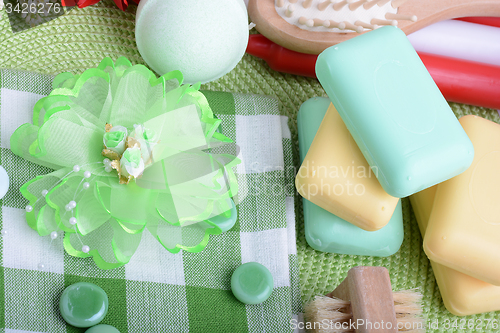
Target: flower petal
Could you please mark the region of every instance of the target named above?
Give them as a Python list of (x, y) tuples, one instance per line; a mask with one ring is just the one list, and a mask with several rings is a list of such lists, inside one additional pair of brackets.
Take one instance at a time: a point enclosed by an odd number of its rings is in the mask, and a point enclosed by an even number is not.
[(74, 88), (75, 84), (79, 77), (79, 75), (75, 75), (72, 73), (68, 72), (64, 72), (57, 75), (54, 79), (52, 84), (52, 88), (54, 89), (61, 88), (65, 88), (70, 89)]
[(33, 125), (41, 127), (45, 121), (49, 119), (52, 115), (60, 111), (67, 110), (70, 108), (68, 104), (72, 102), (68, 96), (54, 95), (50, 95), (38, 100), (34, 107), (33, 118)]
[[(73, 104), (77, 105), (82, 109), (86, 110), (86, 112), (92, 115), (98, 122), (91, 120), (88, 117), (82, 116), (100, 127), (104, 127), (99, 124), (107, 121), (109, 117), (109, 105), (106, 106), (107, 101), (110, 96), (110, 83), (104, 78), (95, 76), (86, 79), (83, 83), (83, 85), (79, 88), (77, 97), (71, 97)], [(106, 117), (102, 117), (102, 113), (106, 113)]]
[(42, 160), (31, 155), (30, 152), (30, 148), (37, 139), (38, 137), (38, 127), (28, 123), (20, 126), (12, 135), (10, 139), (10, 143), (12, 152), (17, 155), (27, 160), (40, 165), (53, 169), (58, 169), (62, 167), (50, 160)]
[(39, 159), (45, 162), (49, 162), (66, 167), (71, 167), (76, 164), (81, 165), (102, 161), (101, 151), (104, 129), (101, 130), (85, 127), (81, 120), (71, 112), (62, 111), (58, 113), (50, 118), (40, 129), (38, 133), (38, 138), (30, 148), (30, 154)]
[[(20, 189), (21, 194), (29, 201), (29, 204), (32, 208), (31, 212), (26, 213), (27, 222), (30, 227), (36, 230), (38, 221), (38, 215), (40, 211), (47, 203), (43, 194), (47, 194), (49, 190), (55, 187), (60, 181), (63, 176), (66, 175), (69, 169), (60, 169), (49, 174), (37, 177), (24, 184)], [(46, 223), (52, 223), (51, 221)]]
[[(122, 266), (127, 263), (135, 252), (141, 240), (142, 233), (131, 234), (124, 231), (116, 220), (112, 219), (107, 223), (103, 224), (101, 227), (86, 235), (79, 235), (72, 233), (65, 233), (64, 244), (65, 249), (70, 255), (83, 258), (92, 256), (97, 266), (103, 269), (111, 269)], [(83, 246), (88, 246), (91, 252), (87, 253), (82, 251)]]
[(157, 194), (156, 192), (149, 189), (143, 189), (136, 185), (134, 181), (126, 185), (118, 183), (118, 177), (97, 181), (97, 196), (104, 208), (115, 218), (122, 221), (134, 224), (138, 224), (142, 225), (148, 218), (148, 216), (153, 209)]
[(173, 253), (177, 253), (182, 249), (189, 252), (199, 252), (203, 250), (208, 243), (211, 234), (219, 234), (223, 231), (218, 226), (210, 222), (205, 221), (186, 226), (174, 226), (162, 221), (148, 221), (147, 227), (151, 234), (168, 250)]
[(77, 206), (75, 211), (75, 215), (77, 222), (77, 227), (80, 234), (86, 235), (92, 232), (97, 229), (103, 224), (110, 220), (111, 217), (108, 211), (107, 212), (96, 197), (93, 188), (88, 188), (90, 189), (85, 190), (84, 194), (81, 199), (77, 202)]
[(56, 210), (48, 205), (44, 205), (39, 211), (37, 215), (37, 219), (36, 228), (37, 231), (40, 236), (45, 236), (49, 235), (54, 231), (58, 231), (59, 229), (55, 218)]
[(129, 128), (133, 128), (133, 125), (144, 121), (144, 119), (148, 105), (153, 104), (155, 100), (151, 101), (150, 90), (152, 95), (158, 95), (161, 91), (161, 84), (155, 87), (151, 87), (150, 80), (157, 80), (153, 73), (143, 66), (135, 66), (125, 72), (119, 83), (115, 93), (113, 96), (113, 100), (109, 122), (114, 125), (120, 125)]

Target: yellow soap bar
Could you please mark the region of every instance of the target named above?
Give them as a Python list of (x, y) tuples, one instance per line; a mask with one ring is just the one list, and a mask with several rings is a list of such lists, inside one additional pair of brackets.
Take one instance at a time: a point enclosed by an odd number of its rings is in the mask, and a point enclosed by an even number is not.
[(334, 106), (331, 103), (310, 148), (296, 176), (296, 186), (299, 193), (308, 200), (337, 216), (367, 231), (375, 231), (385, 226), (391, 218), (399, 199), (391, 196), (385, 192), (376, 177), (377, 170), (372, 170), (352, 137)]
[(424, 239), (424, 249), (429, 259), (476, 278), (495, 285), (500, 285), (500, 125), (476, 116), (466, 116), (461, 118), (460, 122), (473, 144), (475, 153), (471, 166), (463, 173), (439, 185), (435, 196), (434, 205)]
[[(436, 263), (431, 260), (430, 262), (445, 306), (451, 313), (458, 316), (462, 316), (500, 310), (500, 287), (485, 282), (442, 265)], [(412, 195), (410, 199), (422, 236), (425, 235), (430, 214), (433, 206), (436, 190), (439, 185), (437, 185)]]

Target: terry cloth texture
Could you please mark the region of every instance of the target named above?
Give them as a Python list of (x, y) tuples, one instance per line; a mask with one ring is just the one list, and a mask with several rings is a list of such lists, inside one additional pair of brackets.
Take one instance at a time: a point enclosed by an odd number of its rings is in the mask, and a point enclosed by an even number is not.
[[(26, 201), (18, 191), (22, 184), (38, 175), (48, 173), (48, 169), (22, 159), (11, 152), (9, 138), (15, 129), (23, 123), (30, 122), (35, 102), (51, 91), (52, 76), (3, 68), (0, 72), (0, 163), (10, 176), (10, 189), (1, 202), (0, 222), (3, 233), (0, 244), (1, 263), (0, 272), (0, 326), (3, 332), (84, 332), (66, 324), (59, 314), (57, 303), (64, 288), (76, 282), (92, 282), (102, 287), (109, 296), (109, 311), (103, 322), (115, 326), (121, 333), (152, 332), (291, 332), (290, 323), (301, 311), (295, 229), (291, 140), (286, 117), (279, 114), (277, 100), (265, 96), (219, 92), (204, 92), (216, 116), (222, 120), (221, 131), (239, 145), (242, 161), (237, 173), (246, 173), (247, 195), (238, 205), (238, 221), (232, 229), (220, 235), (212, 236), (206, 249), (199, 253), (180, 252), (176, 254), (169, 253), (145, 230), (139, 248), (128, 264), (123, 267), (107, 271), (99, 269), (90, 258), (84, 259), (72, 257), (64, 252), (61, 238), (41, 237), (27, 225), (25, 218)], [(274, 289), (270, 298), (262, 304), (246, 305), (236, 300), (230, 289), (231, 275), (238, 266), (247, 262), (259, 262), (270, 270), (274, 279)]]
[[(116, 59), (120, 56), (126, 56), (134, 63), (144, 63), (137, 49), (134, 33), (135, 6), (130, 6), (127, 12), (121, 12), (111, 0), (102, 0), (97, 5), (81, 9), (76, 9), (50, 22), (16, 34), (12, 34), (5, 11), (0, 12), (0, 68), (15, 68), (50, 74), (68, 71), (79, 73), (90, 67), (95, 67), (106, 56)], [(295, 196), (295, 208), (297, 239), (297, 253), (300, 276), (301, 301), (307, 302), (315, 296), (330, 292), (345, 278), (349, 269), (357, 265), (380, 265), (388, 268), (394, 290), (417, 288), (424, 294), (423, 309), (429, 322), (434, 323), (439, 320), (439, 329), (430, 328), (428, 332), (468, 332), (467, 323), (472, 322), (500, 321), (499, 312), (456, 318), (445, 309), (429, 262), (422, 249), (422, 240), (408, 199), (403, 199), (403, 209), (405, 238), (400, 251), (389, 258), (379, 258), (322, 253), (314, 250), (307, 245), (304, 233), (302, 202)], [(292, 137), (293, 166), (298, 169), (299, 163), (296, 117), (300, 105), (310, 97), (327, 96), (317, 80), (272, 71), (262, 60), (246, 54), (234, 70), (218, 80), (201, 87), (208, 90), (269, 95), (277, 98), (281, 115), (287, 116)], [(499, 123), (498, 111), (452, 103), (451, 106), (457, 117), (468, 114), (474, 114)], [(495, 332), (491, 324), (487, 330), (484, 323), (482, 332)], [(41, 314), (52, 313), (53, 309), (44, 309)], [(166, 311), (165, 307), (158, 305), (158, 311)], [(36, 173), (23, 176), (27, 180)], [(162, 293), (152, 288), (150, 293)], [(9, 297), (15, 301), (14, 296), (5, 295), (5, 300)]]

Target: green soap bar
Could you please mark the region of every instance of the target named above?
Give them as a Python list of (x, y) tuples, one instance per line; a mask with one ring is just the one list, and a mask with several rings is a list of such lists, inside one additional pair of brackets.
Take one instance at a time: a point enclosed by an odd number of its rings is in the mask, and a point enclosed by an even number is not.
[(474, 150), (471, 142), (404, 33), (396, 27), (386, 26), (358, 36), (327, 49), (319, 55), (316, 65), (317, 77), (342, 118), (370, 166), (377, 169), (377, 178), (387, 193), (395, 197), (405, 197), (451, 178), (465, 171), (472, 163)]
[(274, 283), (272, 275), (266, 267), (256, 262), (249, 262), (239, 266), (234, 272), (231, 278), (231, 289), (235, 297), (240, 301), (246, 304), (258, 304), (267, 300), (270, 296), (274, 287)]
[(237, 220), (237, 210), (233, 200), (231, 200), (232, 207), (231, 208), (229, 217), (227, 217), (222, 214), (216, 216), (209, 219), (209, 221), (213, 223), (218, 225), (218, 227), (222, 229), (222, 232), (225, 232), (231, 229), (235, 224)]
[[(401, 200), (397, 205), (392, 217), (386, 226), (376, 231), (366, 231), (344, 220), (303, 198), (303, 209), (306, 240), (311, 247), (320, 251), (334, 253), (354, 255), (366, 255), (382, 257), (392, 255), (398, 251), (403, 241), (404, 235)], [(317, 97), (309, 100), (302, 104), (297, 117), (300, 154), (301, 163), (303, 161), (330, 104), (329, 98)]]
[(86, 330), (85, 333), (121, 333), (114, 327), (109, 325), (101, 324), (92, 327)]
[(106, 292), (101, 288), (95, 284), (84, 282), (78, 282), (66, 288), (63, 292), (60, 299), (59, 306), (61, 314), (64, 320), (69, 324), (76, 327), (91, 327), (101, 322), (106, 315), (108, 310), (108, 298)]

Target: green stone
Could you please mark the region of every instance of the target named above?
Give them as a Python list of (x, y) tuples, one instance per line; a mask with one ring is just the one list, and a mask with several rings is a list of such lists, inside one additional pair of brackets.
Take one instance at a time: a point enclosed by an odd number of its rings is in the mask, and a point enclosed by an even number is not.
[(267, 300), (271, 295), (274, 285), (272, 274), (270, 272), (265, 266), (255, 262), (250, 262), (239, 266), (234, 272), (231, 279), (231, 289), (235, 297), (242, 302), (246, 304), (258, 304)]
[(94, 326), (86, 330), (85, 333), (121, 333), (114, 327), (109, 325), (101, 324), (100, 325)]
[(106, 292), (101, 288), (95, 284), (84, 282), (79, 282), (67, 287), (63, 292), (60, 299), (59, 306), (61, 314), (64, 320), (69, 324), (76, 327), (91, 327), (101, 322), (107, 313), (108, 309), (108, 298)]

